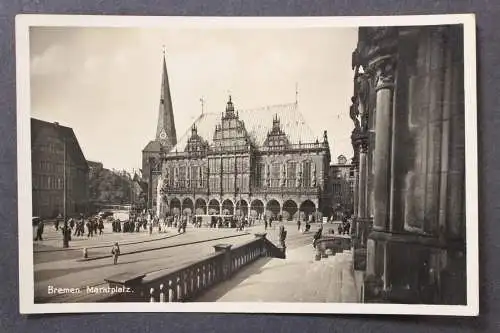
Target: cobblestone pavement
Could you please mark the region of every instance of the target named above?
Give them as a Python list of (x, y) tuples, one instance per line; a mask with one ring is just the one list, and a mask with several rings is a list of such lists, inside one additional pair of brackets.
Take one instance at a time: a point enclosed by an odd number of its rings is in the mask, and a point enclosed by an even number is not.
[[(34, 257), (35, 301), (40, 302), (64, 302), (95, 301), (91, 299), (79, 298), (74, 295), (49, 295), (47, 290), (51, 287), (62, 288), (85, 288), (89, 286), (96, 286), (105, 285), (104, 279), (113, 275), (123, 273), (149, 273), (160, 270), (174, 269), (187, 263), (196, 261), (214, 252), (213, 246), (220, 243), (241, 244), (254, 238), (253, 233), (266, 232), (268, 239), (277, 244), (279, 226), (276, 222), (272, 227), (265, 230), (262, 224), (248, 228), (244, 231), (238, 231), (231, 229), (188, 228), (186, 234), (178, 234), (176, 229), (169, 229), (161, 233), (156, 230), (150, 236), (148, 231), (142, 231), (138, 233), (112, 233), (108, 224), (104, 234), (92, 237), (80, 237), (71, 242), (69, 249), (63, 249), (59, 246), (61, 235), (51, 226), (46, 226), (44, 234), (44, 240), (35, 242)], [(286, 222), (285, 226), (288, 231), (287, 248), (292, 249), (307, 244), (311, 247), (313, 233), (319, 227), (314, 224), (309, 233), (301, 233), (294, 222)], [(118, 265), (113, 265), (110, 255), (111, 246), (116, 241), (120, 242), (121, 254)], [(82, 260), (82, 247), (87, 247), (89, 260)]]

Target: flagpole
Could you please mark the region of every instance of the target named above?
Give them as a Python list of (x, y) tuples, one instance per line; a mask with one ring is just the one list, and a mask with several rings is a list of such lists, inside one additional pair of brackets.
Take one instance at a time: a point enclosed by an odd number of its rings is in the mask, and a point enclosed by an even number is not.
[(67, 197), (66, 180), (66, 139), (64, 136), (63, 141), (63, 149), (64, 153), (63, 162), (63, 219), (64, 217), (63, 223), (66, 222), (67, 216), (67, 207), (66, 200), (67, 202), (66, 195)]

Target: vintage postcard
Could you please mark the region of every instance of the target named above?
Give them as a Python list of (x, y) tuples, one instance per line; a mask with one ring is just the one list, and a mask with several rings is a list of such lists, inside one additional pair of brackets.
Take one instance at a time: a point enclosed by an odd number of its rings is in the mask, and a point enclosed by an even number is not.
[(243, 18), (20, 15), (16, 18), (20, 309), (21, 313), (90, 312), (218, 312), (394, 314), (475, 316), (479, 314), (478, 273), (477, 159), (475, 21), (474, 14), (432, 16)]

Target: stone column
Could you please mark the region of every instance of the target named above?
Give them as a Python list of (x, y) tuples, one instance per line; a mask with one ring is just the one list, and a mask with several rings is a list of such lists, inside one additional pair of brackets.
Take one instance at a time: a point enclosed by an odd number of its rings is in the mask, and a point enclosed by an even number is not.
[(368, 193), (367, 188), (367, 175), (368, 177), (367, 168), (367, 161), (368, 145), (365, 138), (364, 140), (363, 138), (359, 155), (359, 171), (358, 204), (358, 211), (359, 233), (361, 245), (364, 246), (366, 245), (366, 236), (368, 219), (367, 202), (367, 197)]
[(376, 105), (374, 161), (375, 172), (374, 179), (374, 230), (386, 230), (389, 213), (389, 209), (390, 187), (389, 189), (390, 177), (391, 127), (392, 121), (393, 99), (395, 59), (392, 55), (388, 55), (379, 58), (374, 61), (372, 65), (376, 71), (377, 82), (376, 83)]

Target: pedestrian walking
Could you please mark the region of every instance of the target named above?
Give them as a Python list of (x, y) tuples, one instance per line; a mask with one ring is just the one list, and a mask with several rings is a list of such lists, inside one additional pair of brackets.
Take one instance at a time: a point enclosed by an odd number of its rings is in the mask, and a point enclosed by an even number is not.
[(35, 241), (42, 240), (43, 240), (42, 237), (44, 229), (44, 222), (41, 220), (40, 220), (37, 225), (36, 236)]
[(322, 236), (322, 232), (323, 228), (321, 225), (320, 227), (316, 233), (315, 234), (313, 238), (313, 247), (316, 248), (317, 242)]
[(286, 240), (287, 232), (284, 226), (285, 225), (281, 225), (279, 229), (279, 236), (280, 244), (283, 249), (284, 253), (285, 252), (286, 246), (285, 242)]
[(102, 219), (100, 219), (99, 222), (98, 226), (99, 230), (99, 235), (102, 235), (103, 233), (104, 225)]
[(115, 242), (113, 247), (112, 248), (111, 252), (113, 256), (114, 264), (115, 265), (117, 264), (118, 258), (120, 254), (120, 249), (118, 243), (119, 242)]
[(299, 230), (300, 232), (301, 227), (301, 223), (300, 218), (298, 218), (297, 223), (297, 230)]
[(71, 239), (71, 230), (69, 226), (67, 221), (65, 221), (63, 226), (61, 230), (62, 231), (63, 241), (63, 248), (68, 248), (69, 246), (69, 242)]
[(87, 227), (88, 232), (87, 237), (89, 238), (93, 236), (93, 228), (91, 222), (92, 221), (87, 221), (86, 225)]

